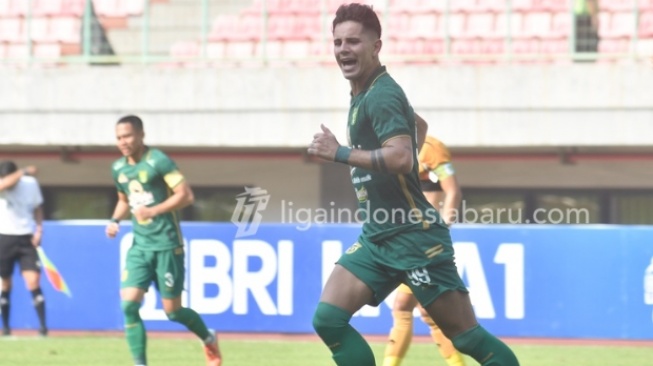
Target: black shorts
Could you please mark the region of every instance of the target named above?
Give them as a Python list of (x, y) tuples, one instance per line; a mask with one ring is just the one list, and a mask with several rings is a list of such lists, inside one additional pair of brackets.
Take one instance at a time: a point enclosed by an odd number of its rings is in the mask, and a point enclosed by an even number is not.
[(5, 278), (10, 277), (13, 272), (15, 263), (19, 262), (21, 271), (30, 270), (40, 272), (41, 266), (36, 248), (31, 244), (32, 235), (4, 235), (0, 234), (0, 277)]
[(427, 192), (442, 191), (441, 185), (440, 182), (434, 182), (430, 180), (420, 180), (420, 182), (421, 188), (423, 192)]

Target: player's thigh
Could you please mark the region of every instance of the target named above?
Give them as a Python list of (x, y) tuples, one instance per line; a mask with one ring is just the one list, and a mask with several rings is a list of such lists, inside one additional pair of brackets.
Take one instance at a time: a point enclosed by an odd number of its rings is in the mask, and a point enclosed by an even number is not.
[(134, 288), (146, 291), (149, 287), (155, 277), (155, 267), (156, 261), (155, 252), (141, 250), (136, 247), (131, 247), (128, 251), (126, 256), (125, 265), (122, 271), (121, 278), (121, 289), (125, 289)]
[(173, 249), (161, 251), (157, 251), (156, 278), (157, 286), (160, 294), (163, 299), (174, 299), (181, 296), (184, 287), (185, 273), (185, 259), (183, 245)]
[(15, 236), (4, 235), (0, 235), (0, 278), (8, 278), (12, 276), (13, 271), (15, 263), (18, 258), (18, 253), (16, 249), (18, 244), (17, 237)]
[(454, 336), (476, 325), (476, 319), (470, 301), (468, 292), (457, 271), (452, 257), (452, 259), (423, 268), (418, 281), (415, 277), (409, 277), (408, 285), (412, 290), (415, 296), (428, 314), (448, 337)]
[(377, 306), (399, 285), (401, 274), (377, 262), (369, 246), (374, 244), (355, 243), (343, 254), (337, 262), (342, 268), (336, 267), (329, 280), (333, 285), (325, 288), (322, 299), (329, 297), (344, 302), (350, 302), (355, 310), (366, 304)]

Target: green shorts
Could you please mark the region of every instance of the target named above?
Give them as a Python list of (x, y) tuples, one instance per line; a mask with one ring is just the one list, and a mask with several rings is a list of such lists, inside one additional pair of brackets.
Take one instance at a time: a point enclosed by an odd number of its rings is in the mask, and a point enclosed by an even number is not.
[(141, 250), (136, 247), (131, 247), (128, 251), (126, 258), (125, 268), (123, 269), (121, 281), (121, 288), (139, 288), (147, 291), (153, 281), (162, 298), (173, 299), (180, 296), (184, 287), (185, 271), (184, 248), (181, 246), (173, 249), (158, 251), (147, 251)]
[(449, 231), (443, 228), (433, 227), (427, 230), (420, 230), (401, 233), (375, 244), (370, 242), (362, 237), (343, 254), (337, 262), (366, 284), (374, 292), (374, 300), (370, 305), (377, 306), (401, 283), (408, 285), (417, 299), (423, 306), (427, 306), (443, 293), (447, 291), (455, 290), (467, 292), (465, 285), (458, 274), (454, 259), (454, 253)]

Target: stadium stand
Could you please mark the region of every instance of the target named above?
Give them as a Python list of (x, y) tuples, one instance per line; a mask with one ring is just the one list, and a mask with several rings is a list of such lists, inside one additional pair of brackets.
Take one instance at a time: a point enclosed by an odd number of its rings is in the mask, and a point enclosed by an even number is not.
[[(209, 33), (202, 37), (198, 20), (201, 7), (191, 1), (167, 0), (151, 0), (148, 21), (151, 26), (148, 49), (142, 49), (142, 18), (147, 0), (92, 0), (94, 13), (119, 56), (136, 56), (143, 52), (170, 57), (177, 60), (195, 60), (203, 56), (211, 60), (279, 59), (298, 60), (322, 59), (329, 56), (330, 16), (344, 0), (258, 0), (241, 3), (230, 12), (211, 2)], [(444, 0), (366, 0), (376, 8), (384, 23), (386, 55), (393, 55), (407, 61), (436, 62), (445, 55), (455, 58), (469, 58), (478, 62), (501, 59), (508, 55), (517, 59), (533, 57), (539, 62), (566, 58), (571, 48), (570, 37), (573, 33), (573, 15), (566, 0), (512, 0), (510, 9), (508, 0), (452, 0), (448, 9)], [(82, 28), (85, 0), (31, 0), (31, 10), (26, 0), (0, 0), (0, 59), (25, 59), (29, 57), (51, 59), (83, 53)], [(602, 55), (624, 56), (629, 53), (649, 56), (653, 54), (653, 0), (640, 0), (635, 10), (631, 0), (601, 0), (598, 52)]]
[[(85, 8), (85, 0), (31, 0), (31, 10), (27, 0), (0, 0), (0, 51), (0, 58), (15, 59), (21, 60), (30, 56), (30, 40), (32, 44), (32, 55), (37, 58), (54, 59), (67, 55), (73, 55), (80, 54), (82, 49), (82, 20)], [(105, 29), (125, 28), (129, 17), (142, 16), (145, 0), (92, 0), (95, 15)]]

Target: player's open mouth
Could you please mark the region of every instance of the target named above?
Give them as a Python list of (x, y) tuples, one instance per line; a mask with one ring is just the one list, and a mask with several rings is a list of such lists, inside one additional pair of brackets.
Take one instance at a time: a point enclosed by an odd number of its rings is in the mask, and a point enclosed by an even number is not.
[(356, 65), (356, 60), (352, 59), (345, 59), (340, 61), (342, 69), (350, 69)]

